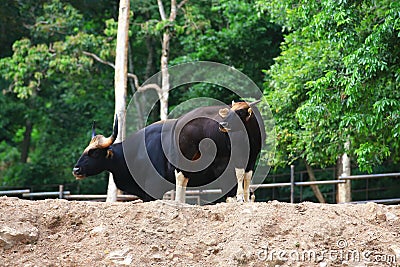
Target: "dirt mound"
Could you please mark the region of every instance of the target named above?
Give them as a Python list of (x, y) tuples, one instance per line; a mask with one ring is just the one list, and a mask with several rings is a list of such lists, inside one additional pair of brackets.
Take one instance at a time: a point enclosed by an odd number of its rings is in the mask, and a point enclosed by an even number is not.
[(170, 201), (156, 201), (148, 203), (114, 203), (80, 202), (61, 200), (29, 201), (3, 197), (0, 200), (0, 266), (181, 266), (397, 266), (400, 261), (400, 207), (379, 205), (371, 203), (360, 205), (333, 205), (308, 203), (294, 204), (276, 202), (240, 204), (232, 203), (203, 206), (177, 205)]

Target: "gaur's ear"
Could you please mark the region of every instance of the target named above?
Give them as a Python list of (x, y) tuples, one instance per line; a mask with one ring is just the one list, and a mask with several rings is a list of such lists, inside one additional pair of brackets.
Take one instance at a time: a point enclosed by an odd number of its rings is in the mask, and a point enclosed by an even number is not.
[(110, 149), (107, 150), (106, 158), (109, 159), (107, 158), (112, 158), (113, 156), (113, 151)]
[(224, 108), (219, 110), (219, 114), (222, 118), (226, 118), (227, 117), (229, 113), (229, 109), (228, 108)]

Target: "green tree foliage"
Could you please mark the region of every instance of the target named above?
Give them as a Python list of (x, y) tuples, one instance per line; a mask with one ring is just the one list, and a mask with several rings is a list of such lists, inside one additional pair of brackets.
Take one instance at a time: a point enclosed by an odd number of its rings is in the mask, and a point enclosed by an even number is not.
[(281, 47), (282, 52), (268, 74), (269, 78), (265, 85), (265, 90), (276, 117), (277, 125), (279, 152), (277, 163), (283, 164), (301, 158), (314, 165), (323, 166), (335, 164), (337, 157), (345, 152), (343, 144), (348, 140), (352, 141), (350, 150), (346, 151), (355, 158), (361, 170), (372, 172), (373, 167), (388, 159), (398, 162), (399, 158), (400, 109), (399, 72), (400, 48), (398, 44), (400, 40), (400, 3), (396, 1), (293, 1), (278, 1), (258, 2), (262, 12), (269, 12), (275, 22), (284, 26), (286, 32), (285, 39)]
[[(4, 80), (2, 84), (6, 85), (0, 98), (4, 104), (1, 113), (3, 127), (0, 150), (2, 165), (0, 183), (8, 185), (54, 184), (73, 181), (70, 171), (73, 163), (79, 155), (83, 146), (87, 144), (89, 137), (90, 123), (92, 119), (111, 121), (113, 116), (112, 112), (113, 94), (112, 73), (103, 72), (101, 67), (93, 66), (93, 60), (82, 54), (83, 50), (93, 50), (101, 53), (101, 50), (109, 48), (105, 43), (103, 35), (96, 36), (85, 30), (86, 26), (82, 21), (82, 15), (70, 5), (59, 1), (54, 1), (44, 4), (42, 10), (37, 10), (35, 22), (29, 26), (30, 35), (22, 38), (14, 43), (12, 56), (0, 59), (0, 73)], [(23, 150), (27, 122), (33, 124), (33, 129), (29, 136), (30, 140), (28, 144), (29, 155), (26, 162), (19, 162), (15, 149)], [(100, 126), (108, 125), (100, 122)]]
[[(273, 58), (279, 54), (279, 45), (282, 40), (282, 36), (280, 27), (273, 23), (269, 22), (269, 18), (264, 16), (259, 16), (254, 3), (250, 1), (225, 0), (221, 1), (197, 1), (193, 3), (189, 2), (184, 15), (185, 25), (184, 29), (186, 34), (179, 38), (178, 48), (180, 45), (185, 54), (177, 57), (173, 63), (178, 63), (196, 60), (202, 60), (218, 62), (232, 66), (246, 74), (261, 88), (264, 77), (262, 70), (273, 64)], [(205, 85), (199, 85), (184, 89), (179, 100), (182, 101), (193, 97), (214, 95), (218, 99), (227, 102), (237, 98), (237, 96), (229, 95), (229, 92), (215, 86)]]
[[(0, 106), (0, 186), (70, 183), (74, 181), (70, 170), (89, 140), (91, 122), (96, 119), (100, 133), (108, 134), (113, 116), (113, 69), (93, 59), (87, 52), (94, 54), (106, 61), (114, 62), (118, 7), (117, 2), (108, 0), (92, 1), (59, 0), (45, 1), (6, 1), (0, 8), (0, 29), (3, 33), (12, 28), (12, 34), (0, 34), (0, 44), (3, 49), (0, 60)], [(279, 27), (269, 22), (267, 18), (258, 16), (254, 4), (241, 1), (188, 1), (180, 10), (176, 21), (172, 24), (161, 21), (156, 1), (133, 0), (130, 33), (130, 72), (135, 73), (141, 83), (158, 71), (161, 45), (159, 41), (165, 26), (173, 34), (171, 49), (172, 64), (193, 60), (212, 60), (231, 65), (241, 70), (262, 84), (262, 70), (272, 64), (272, 58), (277, 55), (280, 37)], [(199, 85), (175, 90), (170, 99), (171, 105), (195, 96), (206, 96), (229, 101), (233, 98), (220, 88)], [(103, 179), (88, 179), (79, 183), (82, 190), (104, 192), (106, 175), (102, 175)], [(169, 11), (169, 2), (164, 0), (165, 9)], [(27, 151), (27, 159), (22, 158), (23, 151)], [(129, 92), (135, 89), (129, 86)]]

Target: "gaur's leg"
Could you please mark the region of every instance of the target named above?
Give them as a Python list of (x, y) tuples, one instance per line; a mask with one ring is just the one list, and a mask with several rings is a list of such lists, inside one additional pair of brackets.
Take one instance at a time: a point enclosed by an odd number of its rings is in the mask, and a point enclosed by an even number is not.
[(184, 176), (182, 172), (177, 172), (175, 169), (176, 187), (176, 194), (175, 201), (179, 203), (185, 203), (185, 199), (186, 191), (187, 184), (189, 179)]
[(238, 185), (237, 187), (237, 191), (236, 198), (238, 202), (244, 202), (244, 191), (243, 184), (244, 180), (245, 170), (240, 168), (235, 168), (236, 176)]
[(250, 186), (253, 173), (253, 171), (249, 171), (244, 174), (244, 202), (249, 202), (250, 194)]

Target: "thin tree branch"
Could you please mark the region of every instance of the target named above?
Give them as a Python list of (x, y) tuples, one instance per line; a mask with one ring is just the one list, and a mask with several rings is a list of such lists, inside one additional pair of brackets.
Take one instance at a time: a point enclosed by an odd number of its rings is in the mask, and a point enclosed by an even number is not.
[[(326, 203), (326, 202), (320, 190), (319, 189), (318, 185), (312, 185), (309, 187), (311, 187), (316, 197), (320, 203)], [(312, 181), (316, 181), (315, 175), (313, 170), (311, 166), (309, 165), (305, 159), (304, 160), (309, 177), (309, 180)]]
[(100, 57), (93, 53), (85, 51), (82, 51), (82, 53), (93, 58), (97, 61), (101, 63), (109, 66), (115, 69), (115, 65), (112, 63), (108, 61), (106, 61), (100, 58)]
[(9, 85), (8, 90), (9, 92), (13, 92), (13, 90), (15, 86), (15, 82), (13, 82)]
[[(154, 84), (147, 84), (143, 86), (141, 86), (140, 87), (138, 78), (135, 74), (129, 73), (127, 73), (127, 77), (130, 78), (132, 78), (134, 81), (135, 86), (137, 89), (137, 91), (142, 92), (148, 89), (152, 89), (150, 88), (156, 89), (157, 93), (161, 93), (161, 89), (159, 85), (152, 83)], [(82, 51), (82, 53), (86, 55), (91, 57), (97, 61), (101, 63), (109, 66), (115, 69), (115, 65), (112, 63), (108, 61), (101, 59), (100, 57), (93, 53), (85, 51)]]
[(176, 19), (177, 9), (177, 5), (176, 0), (171, 0), (171, 4), (170, 15), (169, 19), (170, 21), (174, 21)]
[(159, 11), (161, 18), (163, 21), (167, 19), (166, 18), (164, 7), (162, 1), (163, 0), (157, 0), (158, 5), (159, 9)]
[(28, 25), (30, 24), (23, 23), (23, 26), (28, 29), (31, 29), (38, 26), (39, 25), (47, 25), (50, 23), (46, 21), (39, 21), (33, 25)]
[(182, 0), (177, 6), (178, 11), (180, 8), (182, 8), (182, 6), (189, 0)]
[(142, 92), (148, 89), (152, 89), (156, 90), (160, 95), (162, 91), (159, 85), (153, 83), (151, 84), (147, 84), (139, 87), (138, 90), (140, 92)]

